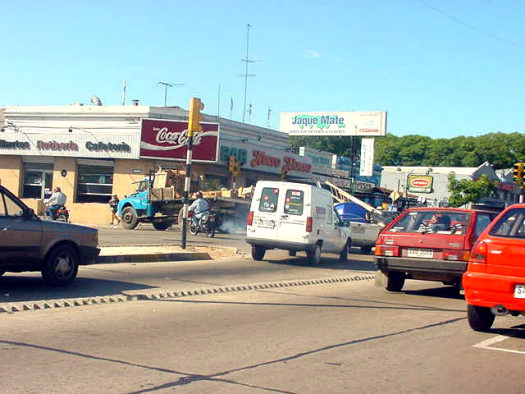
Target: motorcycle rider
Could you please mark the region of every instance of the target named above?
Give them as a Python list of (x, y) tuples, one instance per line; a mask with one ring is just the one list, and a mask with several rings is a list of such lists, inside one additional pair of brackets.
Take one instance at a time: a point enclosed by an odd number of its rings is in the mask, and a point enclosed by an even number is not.
[(210, 203), (203, 198), (203, 195), (200, 191), (195, 194), (197, 198), (188, 209), (190, 212), (194, 212), (192, 219), (194, 226), (197, 227), (200, 219), (205, 213), (210, 211)]
[(44, 200), (44, 203), (47, 207), (45, 214), (53, 220), (56, 211), (64, 207), (67, 199), (67, 196), (63, 193), (61, 191), (60, 187), (55, 187), (53, 190), (53, 194), (47, 199)]

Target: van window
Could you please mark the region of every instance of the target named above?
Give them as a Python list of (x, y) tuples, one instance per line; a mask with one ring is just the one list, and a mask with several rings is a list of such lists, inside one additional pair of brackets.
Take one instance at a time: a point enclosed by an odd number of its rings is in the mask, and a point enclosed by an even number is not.
[(284, 209), (284, 213), (294, 215), (299, 215), (299, 216), (303, 214), (304, 198), (304, 192), (299, 190), (287, 190)]
[(277, 210), (277, 206), (279, 193), (279, 188), (263, 188), (261, 195), (261, 198), (259, 206), (259, 211), (264, 212), (274, 212)]

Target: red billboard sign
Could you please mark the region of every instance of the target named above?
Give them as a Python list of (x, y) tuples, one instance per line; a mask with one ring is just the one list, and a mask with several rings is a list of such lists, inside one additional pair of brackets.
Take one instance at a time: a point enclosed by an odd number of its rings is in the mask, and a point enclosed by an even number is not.
[[(187, 131), (188, 121), (180, 121), (160, 119), (142, 119), (140, 153), (140, 157), (149, 158), (170, 160), (185, 160), (187, 152), (187, 142), (188, 138)], [(202, 123), (202, 131), (194, 134), (192, 160), (197, 161), (216, 162), (218, 158), (219, 134), (219, 124), (215, 123)]]

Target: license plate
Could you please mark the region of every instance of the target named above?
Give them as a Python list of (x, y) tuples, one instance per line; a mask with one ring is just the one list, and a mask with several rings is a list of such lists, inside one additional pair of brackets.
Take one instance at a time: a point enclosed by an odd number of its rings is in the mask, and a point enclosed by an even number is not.
[(272, 220), (259, 220), (258, 226), (262, 228), (274, 228), (275, 226), (275, 222)]
[(408, 257), (425, 258), (433, 258), (433, 250), (431, 249), (408, 249), (407, 251), (407, 255)]
[(525, 285), (516, 285), (514, 295), (515, 298), (525, 298)]

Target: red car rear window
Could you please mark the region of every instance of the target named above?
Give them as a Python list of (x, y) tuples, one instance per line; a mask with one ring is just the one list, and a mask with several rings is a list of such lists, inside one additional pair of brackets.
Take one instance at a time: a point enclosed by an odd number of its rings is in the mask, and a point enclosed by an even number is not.
[(525, 239), (525, 209), (521, 208), (517, 208), (507, 211), (498, 221), (493, 227), (490, 231), (490, 236), (495, 236)]
[(409, 212), (395, 223), (388, 231), (391, 233), (401, 232), (408, 233), (427, 233), (454, 234), (465, 235), (470, 221), (470, 214), (465, 212), (458, 212), (438, 210), (426, 210), (420, 211)]

